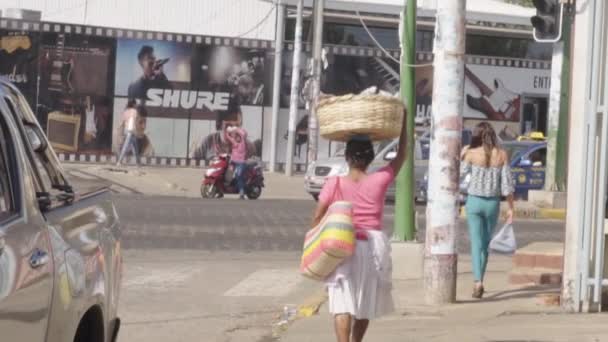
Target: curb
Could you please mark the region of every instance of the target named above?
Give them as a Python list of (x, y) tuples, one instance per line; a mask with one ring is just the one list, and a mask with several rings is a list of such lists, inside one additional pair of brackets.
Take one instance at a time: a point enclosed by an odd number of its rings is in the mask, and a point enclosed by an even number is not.
[[(564, 209), (535, 208), (520, 209), (516, 208), (514, 214), (514, 219), (522, 219), (545, 220), (565, 220), (567, 211)], [(460, 217), (464, 219), (466, 216), (466, 211), (464, 205), (460, 210)], [(500, 215), (502, 217), (506, 216), (506, 210), (502, 209)]]

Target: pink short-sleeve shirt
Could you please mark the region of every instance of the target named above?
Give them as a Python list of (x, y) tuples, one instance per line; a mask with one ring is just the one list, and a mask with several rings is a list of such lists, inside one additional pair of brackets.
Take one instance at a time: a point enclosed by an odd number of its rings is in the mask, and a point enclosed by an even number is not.
[[(368, 229), (381, 230), (386, 191), (395, 177), (395, 173), (392, 167), (388, 166), (368, 175), (357, 183), (347, 177), (332, 177), (327, 180), (319, 196), (319, 202), (328, 205), (336, 201), (343, 200), (351, 202), (353, 206), (353, 223), (357, 229)], [(339, 184), (339, 189), (335, 189), (337, 184)]]

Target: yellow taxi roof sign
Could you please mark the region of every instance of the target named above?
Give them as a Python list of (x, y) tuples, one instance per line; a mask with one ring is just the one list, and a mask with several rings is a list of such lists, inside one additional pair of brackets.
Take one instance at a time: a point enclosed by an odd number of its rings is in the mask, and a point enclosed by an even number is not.
[(543, 141), (546, 139), (543, 133), (541, 132), (532, 132), (527, 135), (523, 135), (518, 137), (517, 139), (518, 141), (533, 140), (538, 140)]
[(545, 138), (544, 134), (541, 132), (534, 132), (530, 133), (530, 138), (536, 140), (544, 140)]

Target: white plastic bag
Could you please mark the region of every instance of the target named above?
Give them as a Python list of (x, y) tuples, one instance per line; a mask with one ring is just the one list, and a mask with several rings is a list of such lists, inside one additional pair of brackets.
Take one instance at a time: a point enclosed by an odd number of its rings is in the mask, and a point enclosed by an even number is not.
[(512, 224), (505, 224), (498, 232), (491, 241), (489, 245), (489, 248), (494, 251), (501, 253), (510, 254), (514, 253), (517, 249), (517, 244)]

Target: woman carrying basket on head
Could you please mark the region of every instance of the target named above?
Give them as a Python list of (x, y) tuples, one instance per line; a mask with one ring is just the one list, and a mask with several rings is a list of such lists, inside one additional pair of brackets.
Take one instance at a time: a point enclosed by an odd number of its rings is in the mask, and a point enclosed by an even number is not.
[(367, 168), (374, 159), (374, 148), (370, 139), (363, 136), (355, 136), (347, 142), (345, 157), (349, 167), (348, 176), (329, 178), (321, 191), (318, 205), (314, 213), (313, 227), (319, 224), (333, 202), (342, 200), (350, 202), (353, 208), (352, 216), (357, 238), (354, 254), (340, 265), (325, 281), (329, 296), (329, 311), (334, 316), (335, 330), (338, 342), (361, 342), (369, 325), (369, 320), (391, 313), (394, 309), (391, 291), (392, 268), (389, 238), (382, 229), (382, 222), (386, 191), (401, 168), (406, 158), (406, 121), (404, 117), (400, 136), (397, 156), (388, 165), (373, 173), (367, 173)]

